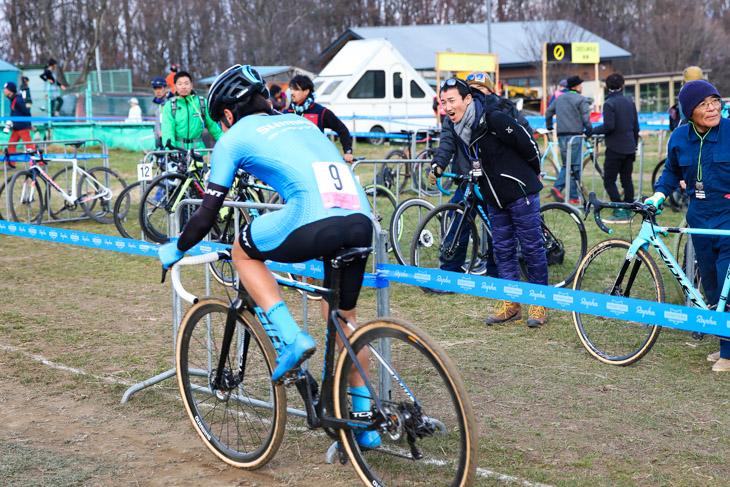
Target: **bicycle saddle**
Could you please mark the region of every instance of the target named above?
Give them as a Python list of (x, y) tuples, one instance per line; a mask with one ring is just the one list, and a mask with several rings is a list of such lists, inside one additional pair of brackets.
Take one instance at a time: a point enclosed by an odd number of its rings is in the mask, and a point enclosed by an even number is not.
[(366, 259), (373, 249), (372, 247), (356, 247), (354, 248), (347, 248), (338, 250), (331, 258), (331, 263), (333, 268), (339, 268), (343, 265), (351, 262), (358, 258)]

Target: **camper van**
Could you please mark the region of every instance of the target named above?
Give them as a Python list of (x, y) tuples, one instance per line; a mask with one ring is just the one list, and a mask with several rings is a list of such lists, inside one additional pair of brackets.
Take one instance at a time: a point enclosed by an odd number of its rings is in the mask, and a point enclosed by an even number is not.
[[(420, 130), (435, 127), (437, 122), (432, 107), (435, 92), (407, 62), (391, 43), (384, 39), (352, 40), (340, 50), (314, 80), (316, 101), (334, 112), (352, 132), (384, 132), (397, 133), (402, 130)], [(383, 138), (371, 136), (371, 141), (377, 142)]]

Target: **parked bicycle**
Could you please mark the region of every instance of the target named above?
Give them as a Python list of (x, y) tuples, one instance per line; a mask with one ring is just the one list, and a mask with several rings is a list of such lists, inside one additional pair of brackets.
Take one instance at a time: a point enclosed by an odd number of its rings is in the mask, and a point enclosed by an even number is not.
[(430, 164), (435, 150), (432, 146), (433, 141), (438, 140), (439, 130), (428, 129), (424, 138), (416, 141), (418, 143), (426, 142), (426, 149), (414, 155), (411, 150), (413, 137), (417, 137), (417, 132), (410, 130), (400, 130), (406, 136), (404, 148), (391, 150), (384, 159), (392, 159), (409, 160), (414, 159), (425, 161), (402, 164), (391, 164), (383, 163), (376, 177), (376, 183), (389, 189), (398, 194), (408, 191), (413, 191), (420, 194), (425, 191), (433, 193), (433, 188), (428, 187), (428, 174), (431, 168)]
[[(446, 203), (436, 207), (425, 216), (416, 229), (412, 239), (410, 254), (410, 263), (415, 266), (439, 269), (443, 260), (452, 259), (460, 255), (466, 255), (463, 271), (467, 273), (486, 274), (487, 256), (486, 240), (491, 234), (488, 217), (477, 203), (481, 198), (476, 177), (470, 174), (460, 175), (451, 173), (447, 175), (457, 184), (466, 183), (465, 197), (462, 203)], [(563, 287), (571, 282), (587, 249), (587, 237), (584, 225), (578, 212), (570, 206), (562, 203), (549, 203), (541, 206), (540, 212), (543, 241), (548, 264), (548, 283), (556, 287)], [(468, 239), (460, 237), (467, 231), (471, 234)], [(520, 262), (525, 276), (524, 262)]]
[(15, 221), (27, 223), (41, 223), (46, 212), (54, 219), (62, 218), (65, 211), (73, 211), (79, 206), (84, 214), (97, 222), (107, 224), (113, 222), (113, 210), (116, 198), (127, 185), (115, 170), (100, 165), (87, 170), (80, 166), (78, 160), (78, 148), (84, 143), (80, 142), (71, 144), (74, 148), (74, 156), (67, 158), (52, 160), (56, 162), (63, 162), (72, 164), (51, 177), (46, 170), (50, 161), (44, 158), (43, 150), (27, 152), (30, 158), (28, 169), (19, 171), (9, 181), (10, 217)]
[[(549, 140), (545, 148), (541, 157), (540, 166), (543, 176), (543, 181), (555, 182), (562, 167), (559, 144), (558, 142)], [(584, 139), (583, 158), (581, 166), (584, 169), (594, 164), (594, 148), (590, 139)], [(551, 133), (545, 129), (536, 129), (537, 134), (547, 137)], [(602, 179), (603, 173), (599, 165), (595, 161), (595, 169)], [(573, 170), (570, 177), (575, 179)]]
[[(710, 309), (700, 293), (661, 238), (668, 233), (712, 235), (730, 235), (730, 231), (724, 230), (678, 227), (664, 227), (656, 225), (656, 210), (653, 206), (640, 203), (612, 203), (601, 201), (591, 192), (590, 203), (594, 208), (594, 218), (601, 229), (610, 235), (611, 231), (600, 219), (600, 211), (604, 208), (623, 208), (642, 216), (642, 224), (638, 236), (632, 241), (621, 239), (609, 239), (598, 244), (591, 249), (582, 262), (573, 285), (574, 289), (657, 302), (665, 301), (665, 290), (659, 267), (648, 251), (649, 246), (655, 249), (664, 264), (677, 281), (692, 306), (703, 309)], [(582, 344), (593, 357), (602, 362), (614, 365), (629, 365), (639, 360), (650, 351), (661, 331), (661, 326), (641, 323), (619, 318), (602, 317), (573, 312), (573, 321)], [(728, 290), (727, 279), (716, 311), (724, 313)]]
[[(147, 238), (154, 242), (163, 243), (169, 241), (168, 228), (169, 216), (174, 214), (180, 202), (185, 199), (202, 199), (205, 189), (205, 180), (208, 167), (201, 154), (192, 149), (185, 149), (168, 145), (168, 148), (179, 152), (185, 156), (179, 163), (178, 172), (163, 173), (152, 181), (143, 193), (139, 210), (139, 219), (142, 230)], [(261, 203), (265, 202), (264, 191), (271, 189), (267, 186), (258, 184), (247, 174), (240, 172), (234, 181), (230, 195), (232, 201), (240, 201)], [(235, 210), (225, 206), (221, 211), (212, 232), (212, 239), (224, 243), (231, 243), (236, 229), (233, 224)], [(186, 207), (180, 213), (179, 228), (182, 228), (194, 211), (194, 207)], [(260, 210), (249, 209), (240, 211), (245, 221), (249, 221), (257, 215)]]
[[(279, 284), (329, 296), (330, 308), (328, 319), (321, 388), (307, 370), (303, 369), (285, 382), (295, 385), (304, 403), (308, 429), (322, 428), (336, 442), (337, 457), (343, 465), (349, 458), (362, 482), (367, 486), (430, 485), (470, 486), (475, 480), (478, 447), (477, 428), (471, 404), (459, 374), (442, 348), (420, 329), (406, 322), (381, 317), (360, 327), (348, 338), (343, 327), (354, 329), (338, 308), (341, 269), (356, 259), (366, 259), (371, 248), (343, 249), (332, 258), (332, 288), (328, 289), (276, 276)], [(201, 256), (184, 258), (171, 268), (174, 287), (182, 298), (193, 303), (180, 324), (176, 345), (175, 363), (181, 396), (192, 425), (207, 448), (226, 463), (244, 469), (258, 469), (274, 457), (282, 441), (286, 424), (287, 399), (284, 386), (273, 383), (270, 378), (276, 364), (277, 349), (282, 343), (262, 311), (243, 288), (237, 288), (237, 297), (230, 304), (216, 298), (199, 299), (185, 291), (180, 282), (180, 266), (206, 263), (231, 257), (226, 253), (212, 253)], [(354, 414), (349, 382), (353, 370), (369, 390), (371, 407), (369, 411)], [(375, 448), (359, 447), (354, 434), (365, 430), (379, 431), (383, 444)], [(369, 355), (370, 378), (356, 357), (363, 351)], [(336, 358), (336, 337), (345, 345)]]

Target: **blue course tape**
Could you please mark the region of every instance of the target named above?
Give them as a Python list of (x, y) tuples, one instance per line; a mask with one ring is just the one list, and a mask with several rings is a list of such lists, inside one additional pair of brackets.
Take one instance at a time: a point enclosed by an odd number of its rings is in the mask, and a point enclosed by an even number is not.
[[(0, 234), (4, 234), (54, 242), (144, 256), (157, 257), (159, 246), (138, 240), (44, 226), (4, 221), (0, 220)], [(295, 275), (303, 275), (320, 279), (324, 277), (323, 265), (321, 261), (312, 260), (304, 263), (289, 264), (266, 261), (267, 265), (273, 270), (284, 272), (289, 272)], [(228, 248), (229, 246), (223, 244), (211, 242), (200, 242), (186, 253), (192, 255), (199, 255)], [(362, 283), (368, 287), (388, 287), (388, 279), (367, 272)]]
[(522, 282), (436, 270), (388, 264), (378, 264), (378, 273), (390, 281), (494, 299), (501, 299), (600, 316), (644, 323), (726, 337), (730, 335), (730, 314), (670, 304), (652, 302), (630, 298), (625, 298), (569, 289), (564, 289)]

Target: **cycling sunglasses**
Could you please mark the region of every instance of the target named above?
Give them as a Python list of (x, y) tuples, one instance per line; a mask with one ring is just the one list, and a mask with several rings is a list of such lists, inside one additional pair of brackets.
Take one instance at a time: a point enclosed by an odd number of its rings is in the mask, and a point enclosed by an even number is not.
[(470, 73), (466, 78), (467, 83), (468, 82), (473, 82), (484, 83), (488, 82), (487, 79), (487, 75), (484, 73)]
[(449, 78), (451, 79), (444, 80), (441, 84), (441, 90), (443, 90), (447, 87), (453, 87), (457, 85), (458, 84), (460, 84), (465, 87), (468, 88), (468, 86), (466, 82), (458, 78)]

